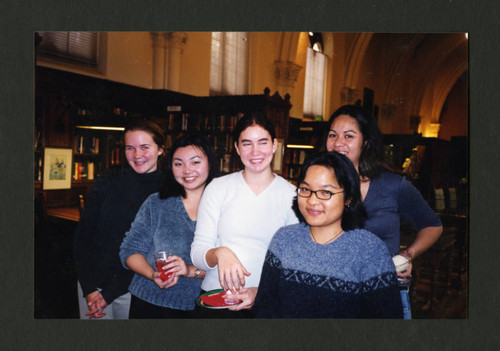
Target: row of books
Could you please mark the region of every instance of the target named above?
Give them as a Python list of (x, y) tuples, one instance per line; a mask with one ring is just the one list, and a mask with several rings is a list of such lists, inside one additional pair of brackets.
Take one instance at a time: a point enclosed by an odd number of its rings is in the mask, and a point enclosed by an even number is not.
[(34, 174), (35, 180), (40, 181), (42, 180), (43, 166), (42, 157), (39, 155), (35, 157), (34, 168)]
[(300, 166), (296, 167), (288, 167), (286, 171), (286, 174), (284, 174), (284, 177), (288, 179), (293, 179), (291, 180), (298, 178), (299, 175), (302, 167)]
[(122, 154), (121, 148), (117, 146), (111, 150), (110, 159), (110, 164), (113, 166), (120, 165), (123, 157)]
[[(77, 115), (82, 117), (95, 115), (99, 113), (98, 112), (82, 108), (78, 108), (77, 111)], [(122, 109), (117, 107), (112, 109), (112, 114), (117, 117), (127, 116), (128, 114), (128, 112)]]
[(209, 138), (213, 145), (216, 153), (221, 152), (230, 153), (232, 152), (234, 147), (233, 137), (231, 134), (227, 134), (219, 137), (218, 138), (216, 134), (209, 137)]
[[(233, 136), (230, 133), (225, 135), (219, 135), (221, 136), (213, 135), (208, 135), (207, 138), (214, 148), (214, 150), (217, 154), (221, 153), (231, 153), (234, 148)], [(165, 145), (167, 150), (171, 149), (171, 148), (176, 137), (170, 134), (166, 134), (166, 141)]]
[(238, 120), (241, 118), (242, 114), (232, 115), (213, 115), (191, 114), (186, 113), (178, 114), (171, 113), (168, 117), (168, 122), (167, 127), (169, 131), (177, 130), (184, 131), (212, 131), (231, 132), (234, 128)]
[(74, 162), (74, 168), (73, 179), (76, 180), (94, 180), (95, 174), (95, 166), (94, 162)]
[(100, 142), (100, 138), (95, 136), (77, 134), (75, 140), (75, 153), (80, 154), (99, 154)]
[(295, 164), (295, 165), (299, 164), (303, 164), (304, 161), (306, 156), (306, 151), (302, 150), (294, 149), (290, 149), (287, 156), (286, 157), (285, 162), (289, 164)]
[(240, 158), (230, 153), (225, 153), (219, 158), (220, 168), (221, 169), (219, 169), (222, 174), (226, 173), (231, 173), (237, 171), (241, 169), (241, 165)]

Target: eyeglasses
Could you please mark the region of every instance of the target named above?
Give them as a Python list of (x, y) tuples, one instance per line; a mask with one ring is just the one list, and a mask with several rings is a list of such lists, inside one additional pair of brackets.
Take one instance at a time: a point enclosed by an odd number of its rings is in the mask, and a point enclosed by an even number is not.
[(339, 193), (341, 193), (344, 191), (334, 192), (336, 193), (326, 190), (318, 190), (314, 191), (304, 187), (298, 187), (296, 191), (298, 196), (305, 198), (310, 198), (312, 195), (314, 193), (318, 199), (323, 200), (327, 200), (331, 199), (332, 196)]

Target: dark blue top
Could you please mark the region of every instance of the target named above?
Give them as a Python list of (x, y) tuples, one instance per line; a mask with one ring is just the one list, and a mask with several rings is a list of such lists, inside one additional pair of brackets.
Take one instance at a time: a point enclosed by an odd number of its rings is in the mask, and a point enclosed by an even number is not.
[(402, 176), (389, 172), (384, 172), (377, 178), (371, 179), (369, 189), (363, 203), (366, 211), (367, 217), (365, 224), (365, 228), (379, 237), (386, 244), (391, 255), (396, 255), (400, 250), (400, 222), (403, 221), (409, 222), (417, 231), (423, 228), (428, 227), (441, 226), (441, 222), (439, 218), (424, 199), (418, 190), (408, 181)]
[(78, 278), (85, 296), (100, 288), (102, 296), (109, 305), (118, 297), (127, 293), (133, 274), (122, 267), (119, 256), (119, 248), (125, 234), (145, 199), (151, 194), (157, 192), (159, 188), (161, 175), (159, 170), (149, 173), (140, 174), (128, 167), (109, 171), (100, 176), (89, 193), (75, 233), (74, 244), (74, 257), (78, 273)]
[(402, 306), (395, 267), (384, 243), (374, 235), (363, 229), (358, 229), (345, 232), (338, 239), (326, 245), (318, 245), (310, 238), (310, 228), (307, 224), (301, 223), (280, 228), (273, 238), (267, 252), (257, 295), (253, 309), (257, 318), (402, 318)]
[[(142, 254), (153, 268), (157, 270), (153, 254), (156, 252), (168, 249), (172, 249), (175, 255), (181, 257), (187, 265), (192, 265), (190, 257), (191, 244), (193, 240), (196, 221), (191, 220), (185, 209), (181, 197), (171, 197), (167, 199), (160, 199), (158, 193), (149, 196), (138, 212), (130, 230), (126, 234), (120, 249), (120, 257), (124, 267), (127, 258), (133, 254)], [(202, 279), (180, 277), (177, 284), (167, 289), (161, 289), (153, 281), (135, 273), (130, 285), (129, 290), (133, 295), (145, 301), (158, 306), (181, 310), (193, 310), (195, 306), (194, 301), (200, 292)]]

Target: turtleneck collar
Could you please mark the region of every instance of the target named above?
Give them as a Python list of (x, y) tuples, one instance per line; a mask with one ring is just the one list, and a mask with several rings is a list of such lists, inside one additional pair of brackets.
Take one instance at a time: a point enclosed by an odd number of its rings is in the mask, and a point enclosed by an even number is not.
[(128, 170), (129, 174), (135, 178), (139, 181), (148, 182), (154, 181), (159, 179), (161, 175), (161, 171), (158, 169), (152, 172), (146, 173), (138, 173), (136, 172), (131, 168), (126, 169)]

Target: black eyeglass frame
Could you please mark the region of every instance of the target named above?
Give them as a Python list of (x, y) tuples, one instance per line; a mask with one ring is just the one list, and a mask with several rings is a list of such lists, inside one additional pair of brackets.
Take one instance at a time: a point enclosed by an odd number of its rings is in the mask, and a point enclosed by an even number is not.
[[(343, 190), (338, 192), (332, 192), (328, 190), (323, 189), (319, 189), (315, 191), (312, 190), (307, 188), (302, 187), (298, 187), (296, 190), (297, 195), (304, 198), (310, 198), (312, 195), (314, 193), (317, 199), (322, 200), (329, 200), (331, 199), (333, 195), (345, 192)], [(323, 198), (318, 196), (318, 192), (322, 192), (329, 193), (329, 197), (327, 198)], [(310, 193), (309, 194), (308, 196), (300, 195), (301, 189), (306, 190)]]

